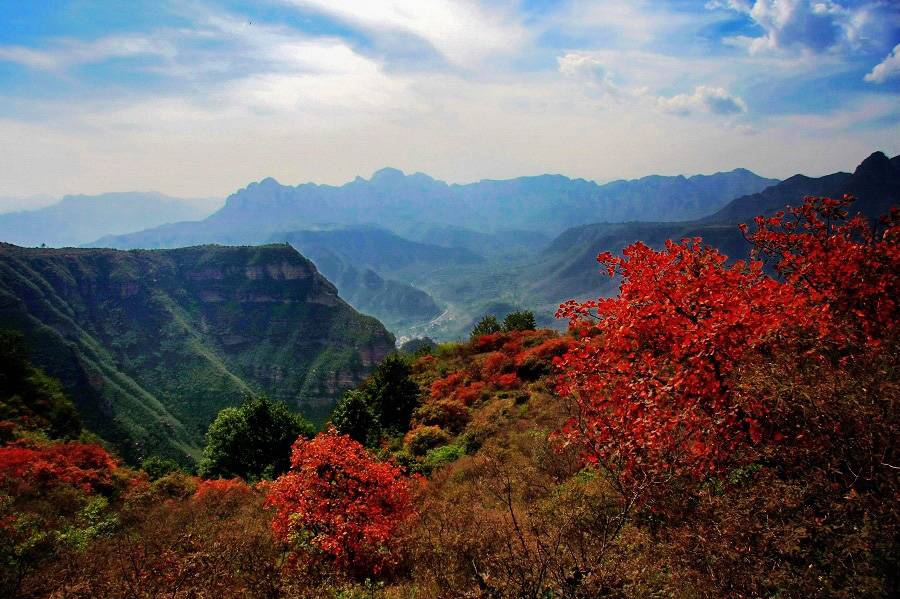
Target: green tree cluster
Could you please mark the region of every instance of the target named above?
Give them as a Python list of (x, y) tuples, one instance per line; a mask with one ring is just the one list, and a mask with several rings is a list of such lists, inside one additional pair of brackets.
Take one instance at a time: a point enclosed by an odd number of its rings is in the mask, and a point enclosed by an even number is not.
[(221, 478), (240, 477), (246, 480), (272, 479), (288, 471), (291, 446), (300, 435), (311, 437), (314, 432), (313, 426), (298, 414), (291, 412), (284, 403), (271, 400), (264, 396), (250, 396), (241, 406), (224, 408), (209, 427), (206, 437), (206, 443), (197, 473), (206, 478)]
[(420, 401), (420, 391), (418, 386), (411, 378), (411, 368), (407, 361), (399, 354), (390, 354), (378, 365), (370, 377), (358, 389), (347, 392), (336, 407), (330, 421), (340, 433), (348, 435), (360, 443), (372, 445), (380, 438), (382, 432), (399, 433), (408, 430), (413, 413)]
[(491, 334), (501, 332), (507, 332), (531, 330), (535, 330), (536, 326), (536, 320), (533, 312), (529, 310), (519, 310), (507, 314), (501, 324), (494, 315), (486, 315), (475, 324), (470, 335), (473, 339), (483, 335)]

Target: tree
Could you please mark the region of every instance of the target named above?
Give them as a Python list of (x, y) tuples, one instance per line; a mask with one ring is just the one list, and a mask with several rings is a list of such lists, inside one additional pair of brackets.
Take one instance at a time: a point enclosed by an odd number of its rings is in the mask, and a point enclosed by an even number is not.
[(301, 436), (311, 437), (314, 428), (299, 415), (290, 411), (285, 404), (261, 396), (249, 397), (241, 406), (222, 409), (210, 427), (206, 436), (206, 444), (198, 469), (199, 475), (209, 478), (227, 478), (240, 477), (246, 480), (255, 480), (263, 478), (274, 478), (288, 469), (290, 449), (294, 440)]
[(411, 379), (411, 367), (399, 354), (390, 354), (376, 367), (369, 380), (361, 388), (368, 398), (369, 403), (383, 428), (398, 431), (404, 431), (408, 429), (413, 412), (419, 404), (420, 392), (418, 385)]
[(521, 310), (507, 314), (502, 324), (502, 328), (504, 332), (535, 330), (536, 324), (534, 313), (528, 310)]
[(276, 511), (271, 527), (277, 539), (291, 544), (294, 560), (300, 565), (320, 565), (329, 566), (358, 578), (384, 573), (397, 563), (396, 542), (398, 527), (413, 514), (409, 481), (394, 464), (375, 460), (362, 445), (332, 429), (309, 440), (298, 437), (291, 455), (291, 470), (272, 483), (265, 504)]
[(362, 444), (368, 446), (376, 443), (380, 435), (380, 425), (378, 417), (374, 412), (364, 391), (360, 390), (351, 390), (346, 392), (335, 408), (331, 418), (331, 423), (340, 434), (345, 435)]
[[(558, 362), (563, 371), (559, 392), (576, 396), (578, 414), (561, 434), (564, 439), (584, 447), (586, 457), (631, 480), (687, 474), (700, 478), (735, 465), (744, 448), (785, 438), (776, 408), (763, 393), (741, 386), (739, 372), (779, 354), (840, 364), (853, 356), (873, 352), (894, 338), (900, 292), (900, 219), (895, 211), (879, 233), (858, 217), (845, 222), (849, 201), (810, 198), (785, 221), (784, 214), (756, 220), (758, 231), (748, 238), (754, 245), (754, 254), (775, 258), (779, 281), (767, 275), (759, 261), (727, 263), (725, 256), (693, 239), (667, 243), (661, 252), (637, 243), (625, 249), (621, 258), (606, 252), (597, 257), (610, 274), (623, 277), (618, 297), (586, 302), (568, 302), (558, 311), (580, 335), (580, 342)], [(811, 420), (803, 426), (822, 426)]]
[(485, 335), (496, 333), (502, 331), (501, 326), (496, 317), (492, 315), (485, 315), (482, 319), (477, 322), (472, 329), (471, 335), (472, 339)]

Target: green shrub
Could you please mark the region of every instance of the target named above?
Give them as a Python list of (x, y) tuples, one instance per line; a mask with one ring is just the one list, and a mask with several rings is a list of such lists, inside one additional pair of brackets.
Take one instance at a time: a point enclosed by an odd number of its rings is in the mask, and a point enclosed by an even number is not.
[(431, 449), (426, 453), (424, 460), (424, 465), (428, 468), (432, 470), (453, 462), (467, 454), (464, 448), (454, 444), (444, 445), (444, 446)]
[(173, 460), (164, 458), (157, 456), (150, 456), (142, 461), (141, 469), (145, 471), (151, 481), (155, 481), (171, 473), (181, 471), (180, 465)]
[(412, 454), (418, 456), (424, 455), (429, 450), (448, 443), (450, 439), (449, 434), (438, 426), (420, 426), (410, 431), (405, 438), (405, 445)]
[(360, 390), (352, 390), (347, 392), (336, 406), (331, 418), (331, 423), (340, 434), (347, 435), (363, 445), (370, 446), (375, 445), (380, 437), (381, 428), (379, 420), (371, 406), (365, 392)]

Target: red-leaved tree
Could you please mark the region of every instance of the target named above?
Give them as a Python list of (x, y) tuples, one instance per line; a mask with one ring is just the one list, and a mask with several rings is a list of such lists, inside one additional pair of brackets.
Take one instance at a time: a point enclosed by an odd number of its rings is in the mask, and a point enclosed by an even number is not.
[(772, 218), (758, 218), (756, 231), (747, 236), (754, 248), (752, 257), (772, 260), (777, 276), (768, 275), (761, 260), (727, 262), (726, 256), (694, 239), (668, 243), (658, 252), (638, 242), (624, 250), (622, 258), (606, 252), (597, 257), (611, 276), (621, 276), (619, 296), (582, 303), (572, 301), (562, 305), (557, 316), (568, 318), (581, 339), (558, 363), (562, 369), (559, 391), (575, 398), (577, 413), (561, 433), (562, 440), (581, 446), (587, 459), (599, 462), (630, 484), (658, 481), (669, 476), (691, 475), (699, 478), (735, 465), (743, 447), (780, 442), (785, 435), (766, 395), (740, 384), (740, 369), (767, 361), (775, 354), (839, 363), (861, 352), (872, 352), (896, 335), (900, 273), (897, 211), (872, 228), (861, 217), (845, 220), (850, 198), (839, 200), (808, 198), (802, 206)]
[(275, 510), (272, 528), (276, 538), (290, 545), (295, 563), (331, 567), (355, 577), (382, 574), (397, 564), (395, 541), (397, 527), (413, 514), (410, 480), (395, 465), (377, 460), (360, 444), (349, 437), (340, 435), (332, 428), (310, 440), (300, 437), (293, 446), (290, 471), (272, 483), (265, 504)]

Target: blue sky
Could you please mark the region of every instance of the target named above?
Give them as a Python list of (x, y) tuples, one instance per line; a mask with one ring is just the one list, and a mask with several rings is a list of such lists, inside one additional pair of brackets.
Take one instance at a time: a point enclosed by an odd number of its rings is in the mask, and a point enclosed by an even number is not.
[(610, 1), (600, 0), (335, 0), (181, 1), (0, 0), (0, 197), (147, 189), (187, 196), (223, 195), (268, 175), (287, 183), (311, 181), (338, 183), (388, 165), (457, 182), (551, 172), (602, 180), (660, 174), (712, 172), (743, 166), (777, 178), (800, 172), (814, 175), (852, 167), (874, 149), (900, 154), (900, 3), (891, 1), (809, 0)]

